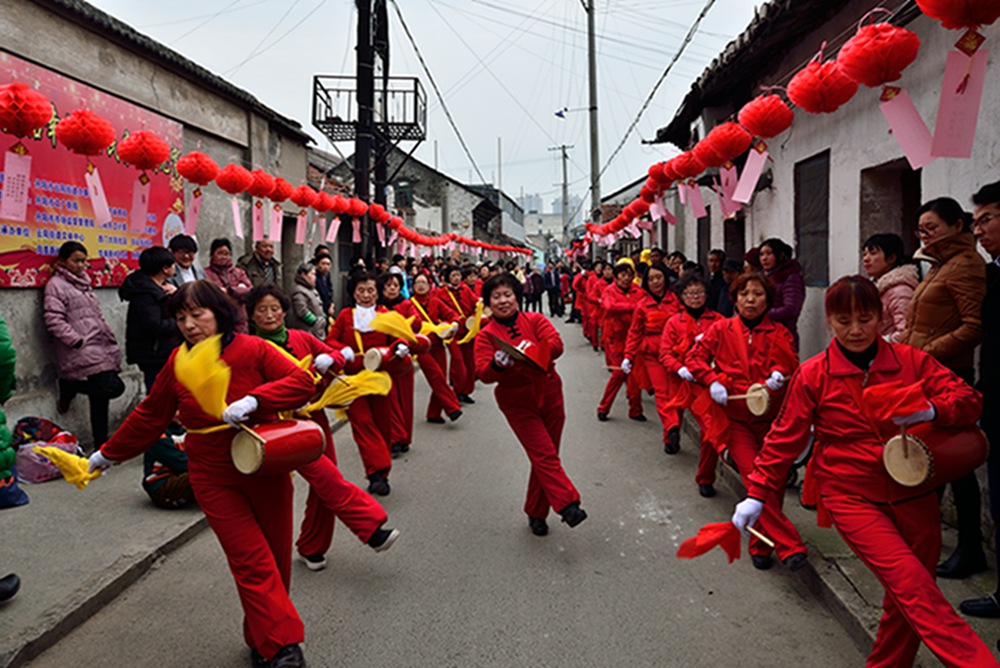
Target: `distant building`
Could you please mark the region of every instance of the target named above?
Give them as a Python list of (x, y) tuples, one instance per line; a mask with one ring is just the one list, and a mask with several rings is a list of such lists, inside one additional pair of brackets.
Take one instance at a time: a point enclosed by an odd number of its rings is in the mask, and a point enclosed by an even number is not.
[[(583, 200), (579, 195), (571, 194), (568, 197), (568, 209), (569, 213), (568, 226), (571, 229), (576, 226), (582, 224), (584, 209)], [(558, 214), (562, 214), (562, 197), (560, 196), (552, 200), (552, 212)]]
[(517, 198), (518, 204), (526, 214), (531, 213), (543, 213), (543, 201), (541, 195), (537, 194), (532, 194), (522, 195)]

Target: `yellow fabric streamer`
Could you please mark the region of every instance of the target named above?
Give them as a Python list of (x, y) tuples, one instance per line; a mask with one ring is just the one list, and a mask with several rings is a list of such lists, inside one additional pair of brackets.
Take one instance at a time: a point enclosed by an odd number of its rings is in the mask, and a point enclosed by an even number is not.
[(81, 489), (85, 489), (91, 481), (101, 477), (102, 471), (88, 472), (89, 462), (87, 458), (74, 455), (54, 446), (33, 446), (32, 451), (47, 458), (58, 467), (65, 480)]
[(452, 328), (452, 323), (431, 324), (428, 320), (423, 320), (420, 334), (427, 336), (434, 335), (443, 341), (448, 341), (449, 339), (445, 336)]
[(364, 370), (347, 378), (348, 382), (333, 382), (316, 401), (299, 412), (307, 415), (327, 407), (345, 407), (351, 404), (358, 397), (369, 395), (387, 395), (391, 389), (392, 385), (391, 378), (387, 372)]
[(473, 340), (480, 330), (484, 309), (484, 304), (481, 300), (477, 302), (473, 325), (468, 331), (467, 334), (458, 341), (458, 345), (463, 345)]
[(195, 398), (199, 405), (206, 414), (221, 420), (222, 414), (226, 407), (226, 397), (231, 377), (231, 370), (221, 359), (221, 335), (214, 335), (189, 348), (182, 344), (178, 349), (175, 357), (174, 372), (177, 379)]
[(413, 317), (406, 318), (396, 311), (387, 311), (389, 312), (378, 313), (371, 322), (372, 330), (382, 333), (404, 340), (410, 343), (415, 343), (416, 339), (412, 327)]

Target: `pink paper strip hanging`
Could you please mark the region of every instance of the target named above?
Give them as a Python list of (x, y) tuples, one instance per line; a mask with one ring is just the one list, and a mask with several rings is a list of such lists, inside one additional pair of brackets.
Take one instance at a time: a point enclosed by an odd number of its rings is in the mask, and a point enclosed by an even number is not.
[(700, 187), (697, 184), (689, 187), (688, 192), (688, 196), (692, 212), (695, 218), (701, 218), (707, 215), (707, 211), (701, 193)]
[(679, 183), (677, 186), (678, 192), (678, 196), (679, 200), (682, 205), (688, 205), (688, 188), (687, 184), (683, 183)]
[(662, 195), (657, 195), (650, 207), (650, 215), (653, 221), (659, 220), (664, 218), (664, 207)]
[(326, 238), (327, 243), (335, 243), (337, 240), (341, 221), (339, 217), (334, 217), (331, 219)]
[(234, 226), (235, 236), (240, 239), (244, 238), (242, 221), (240, 213), (239, 203), (236, 197), (234, 195), (231, 200), (231, 206)]
[(756, 147), (752, 148), (748, 154), (744, 168), (732, 197), (732, 201), (744, 204), (748, 204), (754, 193), (761, 174), (768, 158), (768, 153), (765, 146), (762, 142)]
[(352, 228), (352, 243), (362, 243), (361, 226), (361, 220), (356, 218), (351, 220)]
[(389, 234), (386, 244), (387, 247), (392, 246), (396, 239), (398, 235), (396, 230), (392, 230)]
[(719, 172), (720, 184), (723, 193), (728, 199), (732, 199), (738, 185), (738, 177), (736, 165), (729, 165), (729, 166), (721, 168)]
[(24, 222), (27, 215), (27, 207), (29, 199), (28, 191), (30, 182), (31, 156), (27, 155), (21, 155), (12, 151), (7, 151), (5, 155), (4, 168), (3, 197), (0, 201), (0, 218), (13, 221)]
[(283, 217), (283, 210), (279, 204), (275, 204), (271, 207), (267, 237), (271, 239), (280, 240)]
[(296, 218), (296, 226), (295, 243), (300, 244), (305, 244), (307, 228), (307, 210), (300, 210)]
[(912, 169), (918, 169), (930, 163), (935, 159), (931, 154), (932, 137), (923, 120), (906, 91), (901, 89), (894, 97), (880, 104), (880, 108), (888, 123), (891, 132), (899, 144)]
[(672, 225), (676, 225), (678, 221), (677, 217), (668, 209), (664, 208), (664, 219), (668, 224)]
[(651, 231), (655, 228), (651, 221), (640, 220), (636, 222), (636, 226), (640, 229)]
[(95, 225), (102, 225), (112, 220), (106, 192), (103, 185), (98, 169), (94, 166), (92, 172), (89, 169), (84, 175), (95, 217)]
[(953, 51), (948, 53), (931, 150), (931, 155), (937, 157), (969, 158), (972, 154), (985, 81), (989, 50), (979, 49), (970, 60), (963, 52)]
[(133, 187), (133, 194), (132, 203), (130, 211), (130, 228), (132, 232), (139, 233), (144, 233), (146, 229), (148, 209), (149, 205), (149, 193), (151, 185), (151, 179), (144, 173), (139, 176)]
[(185, 229), (185, 234), (192, 237), (195, 237), (198, 225), (203, 198), (200, 188), (196, 187), (191, 195), (189, 206), (186, 212)]
[(253, 204), (251, 208), (252, 216), (252, 238), (255, 243), (264, 239), (263, 203), (257, 199)]
[(384, 226), (380, 224), (376, 224), (376, 230), (380, 245), (385, 247), (386, 243), (386, 239), (385, 230)]

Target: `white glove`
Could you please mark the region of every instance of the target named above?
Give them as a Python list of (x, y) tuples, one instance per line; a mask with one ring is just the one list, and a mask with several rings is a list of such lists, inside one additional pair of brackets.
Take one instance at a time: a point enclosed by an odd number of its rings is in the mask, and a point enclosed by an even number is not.
[(772, 391), (778, 391), (784, 386), (786, 379), (784, 375), (779, 371), (774, 371), (765, 382), (765, 386)]
[(763, 509), (763, 502), (753, 498), (748, 497), (735, 506), (731, 522), (745, 535), (749, 535), (746, 527), (752, 527), (760, 517)]
[(626, 357), (621, 363), (621, 370), (627, 375), (631, 373), (632, 367), (632, 361)]
[(350, 363), (355, 359), (355, 354), (353, 350), (349, 347), (344, 347), (339, 351), (343, 356), (345, 358), (345, 362)]
[(238, 424), (246, 421), (249, 417), (258, 407), (258, 402), (255, 397), (248, 395), (228, 405), (222, 414), (222, 420), (235, 428)]
[(920, 423), (933, 421), (936, 417), (936, 409), (928, 402), (928, 408), (903, 416), (893, 418), (893, 424), (900, 426), (907, 426)]
[(695, 379), (693, 375), (686, 366), (682, 366), (677, 372), (677, 375), (684, 380), (690, 382), (695, 382)]
[(501, 350), (497, 350), (494, 354), (494, 363), (501, 368), (507, 368), (513, 366), (514, 360), (505, 352)]
[(410, 350), (408, 346), (402, 343), (398, 343), (395, 348), (394, 353), (397, 358), (404, 358), (410, 354)]
[(698, 342), (704, 337), (704, 333), (700, 333), (694, 337), (694, 342)]
[(723, 385), (718, 381), (713, 381), (710, 386), (709, 389), (712, 400), (721, 405), (727, 405), (728, 401), (728, 392), (724, 385)]
[(99, 449), (89, 456), (88, 472), (92, 473), (97, 470), (105, 471), (111, 467), (114, 463), (114, 462), (103, 455)]
[(334, 363), (334, 359), (328, 354), (323, 353), (316, 356), (313, 363), (316, 370), (321, 374), (325, 374)]

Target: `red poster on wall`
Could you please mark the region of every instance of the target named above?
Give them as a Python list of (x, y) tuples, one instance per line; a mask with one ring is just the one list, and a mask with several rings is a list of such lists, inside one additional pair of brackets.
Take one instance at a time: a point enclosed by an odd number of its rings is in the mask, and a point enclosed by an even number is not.
[[(26, 202), (8, 202), (0, 208), (0, 288), (31, 288), (43, 286), (52, 272), (52, 266), (60, 244), (73, 239), (87, 247), (94, 286), (117, 286), (136, 265), (139, 252), (153, 245), (165, 245), (171, 237), (183, 231), (183, 180), (175, 170), (182, 143), (182, 125), (148, 110), (47, 69), (0, 51), (0, 81), (26, 83), (45, 95), (53, 104), (53, 118), (45, 128), (21, 140), (29, 160), (19, 159), (10, 150), (18, 141), (12, 135), (0, 135), (0, 170), (7, 169), (19, 183), (28, 182)], [(140, 182), (140, 172), (122, 163), (117, 154), (115, 142), (101, 155), (90, 157), (74, 154), (56, 142), (55, 127), (60, 118), (79, 108), (89, 108), (112, 123), (120, 139), (137, 130), (153, 131), (171, 146), (171, 157), (161, 167), (146, 173), (148, 184)], [(136, 201), (147, 207), (143, 226), (130, 224)], [(96, 184), (103, 184), (103, 197), (93, 197)], [(5, 185), (6, 173), (0, 173), (0, 185)]]

